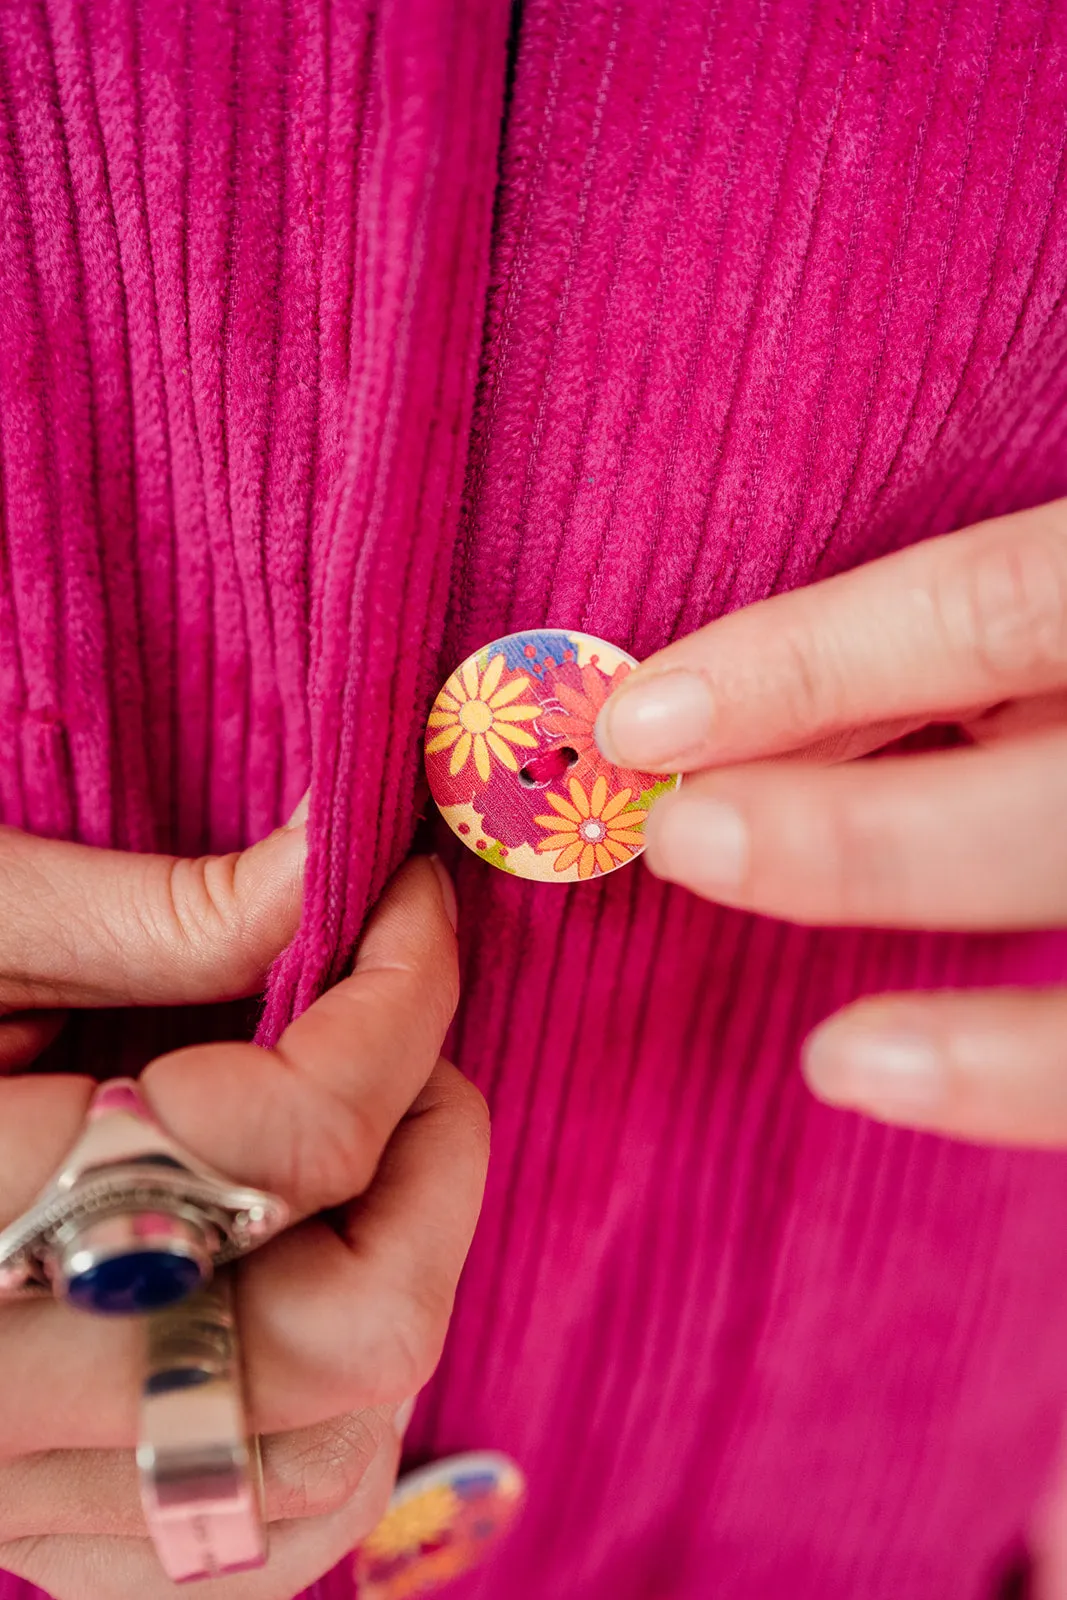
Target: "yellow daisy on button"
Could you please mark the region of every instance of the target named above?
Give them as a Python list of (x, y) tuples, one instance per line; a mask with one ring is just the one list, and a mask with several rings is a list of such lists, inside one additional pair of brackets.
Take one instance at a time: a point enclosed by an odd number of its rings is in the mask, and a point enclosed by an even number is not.
[(369, 1554), (379, 1558), (395, 1557), (422, 1544), (432, 1544), (448, 1531), (461, 1509), (461, 1503), (451, 1486), (442, 1483), (430, 1487), (418, 1496), (392, 1505), (375, 1529), (364, 1539), (363, 1550)]
[(628, 861), (643, 848), (644, 840), (641, 830), (648, 813), (640, 807), (627, 808), (634, 792), (626, 787), (610, 797), (605, 775), (598, 775), (588, 795), (580, 781), (572, 777), (568, 784), (571, 804), (555, 793), (546, 792), (545, 798), (556, 814), (535, 817), (536, 824), (552, 831), (550, 836), (537, 842), (538, 852), (559, 852), (553, 864), (555, 872), (564, 872), (577, 862), (579, 879), (588, 879), (597, 871), (607, 872)]
[(429, 756), (454, 746), (448, 767), (451, 777), (460, 774), (472, 755), (481, 781), (488, 782), (491, 775), (490, 751), (509, 771), (517, 773), (520, 765), (511, 747), (537, 748), (538, 740), (518, 724), (536, 719), (541, 708), (537, 704), (517, 703), (531, 683), (528, 677), (520, 673), (501, 683), (505, 666), (504, 654), (495, 654), (482, 672), (475, 658), (468, 659), (447, 681), (436, 700), (428, 720), (428, 729), (437, 730), (425, 747)]

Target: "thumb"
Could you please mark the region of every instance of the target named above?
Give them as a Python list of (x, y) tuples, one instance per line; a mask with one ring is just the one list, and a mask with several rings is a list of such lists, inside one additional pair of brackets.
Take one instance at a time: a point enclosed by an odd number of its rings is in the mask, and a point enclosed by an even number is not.
[(37, 1008), (200, 1003), (238, 998), (256, 992), (274, 958), (295, 934), (299, 919), (306, 848), (305, 801), (287, 824), (245, 851), (196, 859), (128, 853), (39, 838), (0, 827), (0, 1014)]

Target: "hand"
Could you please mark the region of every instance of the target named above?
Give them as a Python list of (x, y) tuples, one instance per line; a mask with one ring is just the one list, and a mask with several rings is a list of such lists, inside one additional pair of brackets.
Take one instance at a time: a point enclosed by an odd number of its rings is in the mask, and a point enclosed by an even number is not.
[[(1063, 927), (1067, 915), (1067, 500), (917, 545), (849, 573), (741, 610), (668, 647), (632, 674), (605, 707), (598, 736), (606, 756), (630, 767), (697, 774), (657, 805), (646, 826), (651, 870), (716, 901), (805, 923), (987, 930)], [(804, 1053), (807, 1080), (821, 1097), (893, 1121), (983, 1141), (1067, 1146), (1067, 989), (883, 996), (850, 1006), (816, 1030)], [(960, 724), (970, 747), (867, 761), (852, 760), (930, 722)]]
[[(362, 940), (353, 973), (291, 1025), (272, 1052), (242, 1042), (199, 1046), (159, 1058), (142, 1073), (142, 1089), (167, 1128), (192, 1151), (235, 1178), (279, 1192), (292, 1206), (296, 1225), (241, 1265), (239, 1305), (251, 1422), (262, 1435), (272, 1556), (265, 1570), (212, 1583), (219, 1600), (289, 1600), (342, 1557), (378, 1521), (392, 1489), (405, 1404), (434, 1370), (479, 1207), (487, 1154), (487, 1118), (480, 1095), (438, 1054), (458, 993), (450, 892), (432, 863), (410, 862), (389, 887)], [(280, 832), (242, 856), (193, 865), (46, 843), (4, 829), (0, 834), (0, 1008), (10, 1014), (0, 1027), (5, 1064), (26, 1061), (45, 1034), (30, 1007), (204, 1000), (248, 992), (293, 930), (298, 910), (303, 840)], [(59, 1600), (163, 1600), (172, 1593), (146, 1536), (133, 1461), (142, 1330), (134, 1323), (91, 1318), (51, 1301), (0, 1307), (0, 1564), (42, 1586)], [(0, 1080), (0, 1226), (24, 1209), (77, 1135), (93, 1085), (85, 1079), (37, 1074)], [(315, 1215), (328, 1208), (340, 1219), (332, 1227)]]

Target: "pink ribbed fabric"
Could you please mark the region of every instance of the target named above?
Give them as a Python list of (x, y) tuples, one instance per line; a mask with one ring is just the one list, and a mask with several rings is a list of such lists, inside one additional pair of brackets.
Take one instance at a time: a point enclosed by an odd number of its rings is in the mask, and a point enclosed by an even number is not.
[[(368, 905), (408, 846), (415, 824), (420, 726), (439, 680), (468, 650), (517, 627), (581, 627), (643, 655), (729, 609), (934, 533), (1067, 492), (1067, 3), (1063, 0), (529, 0), (510, 21), (501, 0), (11, 0), (0, 7), (0, 801), (8, 822), (128, 848), (227, 848), (266, 832), (313, 782), (304, 926), (272, 978), (262, 1029), (268, 1039), (342, 969)], [(526, 1520), (493, 1564), (453, 1593), (483, 1600), (989, 1600), (1022, 1544), (1067, 1405), (1067, 1159), (951, 1146), (815, 1106), (795, 1071), (804, 1030), (853, 995), (884, 987), (1063, 979), (1066, 940), (806, 931), (710, 908), (634, 869), (573, 889), (522, 884), (453, 852), (458, 873), (465, 986), (453, 1053), (492, 1101), (496, 1143), (487, 1204), (441, 1367), (408, 1435), (415, 1458), (482, 1446), (511, 1451), (532, 1485)], [(314, 1587), (317, 1600), (354, 1594), (347, 1564)]]

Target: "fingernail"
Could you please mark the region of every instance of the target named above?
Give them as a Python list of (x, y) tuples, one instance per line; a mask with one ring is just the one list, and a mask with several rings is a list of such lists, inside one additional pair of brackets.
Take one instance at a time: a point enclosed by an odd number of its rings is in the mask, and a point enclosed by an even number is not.
[(709, 687), (702, 675), (675, 669), (635, 682), (630, 681), (606, 701), (596, 722), (596, 739), (602, 753), (611, 761), (651, 771), (666, 770), (670, 763), (701, 747), (711, 735), (714, 708)]
[(283, 826), (287, 829), (293, 829), (299, 826), (307, 820), (309, 808), (310, 789), (304, 794), (294, 810)]
[(440, 858), (436, 855), (432, 855), (428, 858), (438, 878), (445, 911), (453, 931), (457, 931), (458, 921), (458, 903), (453, 883), (451, 877)]
[(722, 800), (685, 794), (684, 789), (677, 797), (655, 808), (655, 822), (648, 825), (650, 867), (657, 875), (712, 895), (719, 891), (736, 889), (744, 880), (748, 869), (749, 849), (748, 827), (743, 816), (731, 805)]
[(931, 1109), (943, 1101), (945, 1081), (944, 1057), (933, 1040), (923, 1034), (889, 1026), (832, 1019), (810, 1034), (803, 1051), (803, 1072), (811, 1088), (821, 1098), (832, 1103), (853, 1104), (874, 1110), (921, 1111)]
[(402, 1440), (412, 1419), (417, 1401), (417, 1396), (413, 1396), (400, 1404), (394, 1414), (393, 1424), (396, 1434)]

